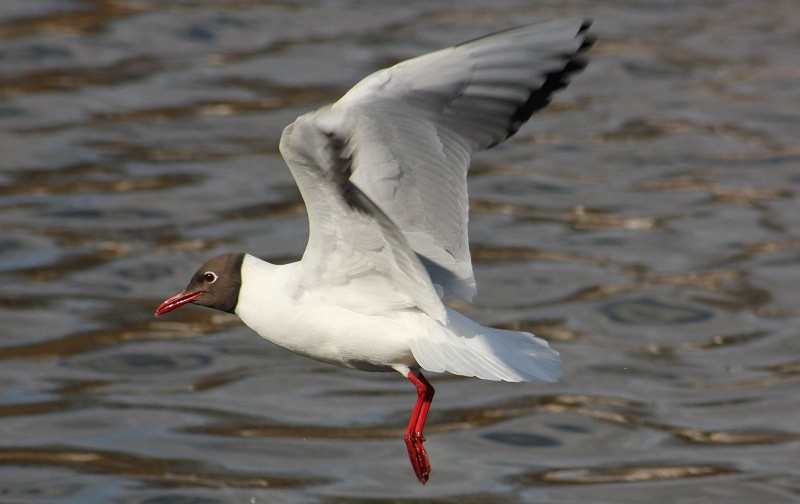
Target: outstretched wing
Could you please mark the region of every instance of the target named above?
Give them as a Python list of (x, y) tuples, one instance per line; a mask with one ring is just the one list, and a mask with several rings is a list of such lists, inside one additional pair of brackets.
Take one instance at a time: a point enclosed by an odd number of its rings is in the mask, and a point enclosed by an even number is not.
[(306, 204), (309, 221), (309, 240), (303, 257), (297, 286), (302, 292), (326, 297), (327, 301), (335, 300), (338, 305), (364, 312), (382, 313), (387, 308), (419, 307), (436, 320), (446, 321), (445, 309), (426, 271), (401, 231), (384, 212), (351, 181), (353, 160), (357, 150), (348, 136), (352, 129), (351, 116), (327, 108), (303, 115), (285, 129), (281, 139), (280, 150), (290, 169)]
[(592, 43), (585, 33), (590, 23), (583, 20), (560, 20), (520, 27), (409, 60), (366, 77), (335, 104), (300, 117), (282, 133), (281, 151), (298, 184), (308, 209), (310, 237), (302, 262), (305, 282), (349, 286), (336, 294), (347, 298), (338, 300), (366, 310), (373, 303), (393, 307), (417, 306), (438, 320), (446, 319), (440, 297), (458, 296), (470, 299), (475, 291), (467, 234), (468, 204), (466, 178), (471, 153), (495, 145), (516, 132), (532, 113), (547, 104), (554, 92), (567, 84), (570, 75), (586, 66), (581, 53)]
[(549, 103), (553, 93), (566, 85), (572, 75), (587, 66), (583, 53), (594, 41), (585, 34), (591, 23), (581, 18), (543, 22), (509, 30), (412, 59), (375, 73), (360, 82), (331, 107), (351, 117), (352, 129), (346, 133), (355, 148), (352, 182), (378, 205), (402, 230), (414, 250), (419, 254), (444, 297), (456, 296), (469, 300), (475, 295), (475, 286), (468, 243), (468, 202), (466, 177), (472, 153), (496, 145), (515, 133), (532, 114)]

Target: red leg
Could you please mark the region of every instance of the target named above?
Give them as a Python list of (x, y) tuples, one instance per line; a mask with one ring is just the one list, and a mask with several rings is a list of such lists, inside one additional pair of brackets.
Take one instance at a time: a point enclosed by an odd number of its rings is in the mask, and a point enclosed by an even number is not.
[(425, 439), (423, 435), (424, 424), (435, 392), (433, 387), (420, 372), (409, 371), (406, 377), (417, 387), (418, 397), (405, 436), (405, 441), (408, 451), (412, 467), (417, 477), (423, 485), (427, 482), (430, 474), (431, 468), (427, 453), (423, 445)]

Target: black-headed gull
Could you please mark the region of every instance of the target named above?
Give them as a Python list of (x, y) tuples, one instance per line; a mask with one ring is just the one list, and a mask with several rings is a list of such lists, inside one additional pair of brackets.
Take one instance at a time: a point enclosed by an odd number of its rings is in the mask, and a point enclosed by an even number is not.
[(368, 76), (335, 103), (302, 116), (284, 130), (279, 146), (307, 206), (310, 238), (301, 261), (285, 265), (274, 265), (245, 253), (216, 255), (200, 267), (184, 290), (164, 301), (156, 310), (157, 317), (189, 302), (233, 313), (264, 338), (301, 355), (340, 366), (369, 371), (398, 371), (417, 387), (418, 396), (405, 437), (411, 464), (420, 482), (427, 482), (431, 469), (424, 445), (423, 427), (435, 391), (420, 370), (507, 381), (557, 381), (562, 374), (560, 355), (533, 334), (484, 327), (444, 305), (442, 300), (454, 296), (470, 300), (476, 291), (467, 236), (468, 206), (466, 177), (471, 153), (494, 146), (510, 136), (587, 64), (584, 54), (594, 40), (586, 33), (590, 23), (582, 18), (544, 22), (512, 29), (408, 60)]

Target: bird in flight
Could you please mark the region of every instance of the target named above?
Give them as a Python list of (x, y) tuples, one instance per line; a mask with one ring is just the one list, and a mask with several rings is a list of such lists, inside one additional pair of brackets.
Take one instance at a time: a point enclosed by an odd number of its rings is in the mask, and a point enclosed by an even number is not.
[(537, 23), (497, 33), (399, 63), (366, 77), (336, 102), (299, 117), (283, 131), (279, 148), (305, 201), (309, 223), (309, 239), (301, 261), (277, 266), (245, 253), (224, 253), (211, 258), (196, 271), (186, 288), (163, 302), (155, 312), (157, 317), (189, 303), (233, 313), (262, 337), (297, 354), (332, 364), (367, 371), (397, 371), (416, 386), (418, 397), (404, 438), (413, 470), (421, 483), (427, 483), (432, 468), (424, 445), (423, 427), (435, 392), (421, 370), (512, 382), (558, 380), (563, 372), (560, 357), (545, 341), (528, 333), (484, 327), (445, 305), (444, 300), (455, 297), (471, 300), (476, 291), (468, 242), (467, 172), (472, 153), (494, 146), (511, 136), (587, 63), (585, 53), (594, 41), (587, 31), (591, 23), (583, 19), (564, 19)]

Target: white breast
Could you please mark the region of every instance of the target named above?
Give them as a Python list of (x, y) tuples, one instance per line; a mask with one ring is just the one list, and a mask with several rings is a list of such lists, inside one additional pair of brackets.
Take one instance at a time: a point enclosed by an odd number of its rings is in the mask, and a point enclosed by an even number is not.
[(411, 351), (409, 331), (390, 317), (360, 313), (328, 303), (322, 304), (297, 292), (292, 282), (299, 264), (273, 265), (246, 254), (242, 268), (242, 283), (236, 313), (244, 323), (264, 338), (295, 353), (321, 361), (361, 370), (391, 370), (398, 366), (417, 367)]

